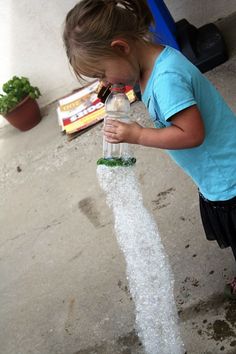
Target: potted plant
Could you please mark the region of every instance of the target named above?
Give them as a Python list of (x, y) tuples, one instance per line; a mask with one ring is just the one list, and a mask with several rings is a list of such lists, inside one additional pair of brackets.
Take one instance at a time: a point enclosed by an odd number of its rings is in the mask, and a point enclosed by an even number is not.
[(6, 118), (12, 125), (22, 131), (28, 130), (32, 128), (39, 123), (41, 119), (41, 115), (38, 104), (36, 100), (41, 94), (38, 88), (30, 85), (29, 79), (25, 77), (21, 77), (13, 76), (13, 78), (2, 85), (2, 90), (5, 94), (0, 94), (0, 114)]

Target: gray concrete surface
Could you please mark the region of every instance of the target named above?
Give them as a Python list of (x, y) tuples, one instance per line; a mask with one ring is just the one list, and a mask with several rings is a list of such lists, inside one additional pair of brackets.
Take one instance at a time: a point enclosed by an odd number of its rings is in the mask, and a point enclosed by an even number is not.
[[(0, 129), (0, 187), (1, 191), (0, 210), (0, 354), (143, 354), (143, 348), (134, 331), (135, 308), (128, 287), (124, 258), (117, 244), (113, 228), (113, 217), (105, 202), (105, 198), (98, 184), (96, 176), (96, 160), (101, 156), (102, 144), (101, 124), (69, 143), (59, 132), (55, 111), (56, 105), (52, 104), (42, 122), (30, 131), (22, 133), (10, 126)], [(137, 158), (136, 173), (141, 184), (145, 206), (154, 215), (175, 276), (175, 295), (180, 317), (181, 332), (188, 354), (205, 354), (236, 353), (236, 303), (225, 300), (222, 291), (225, 283), (235, 272), (235, 264), (230, 250), (220, 250), (216, 244), (205, 240), (199, 216), (197, 191), (191, 180), (161, 151), (135, 146), (135, 154)], [(229, 61), (207, 74), (236, 112), (236, 38), (235, 34), (236, 14), (219, 23), (231, 51)], [(132, 105), (133, 118), (145, 125), (147, 116), (141, 102)]]

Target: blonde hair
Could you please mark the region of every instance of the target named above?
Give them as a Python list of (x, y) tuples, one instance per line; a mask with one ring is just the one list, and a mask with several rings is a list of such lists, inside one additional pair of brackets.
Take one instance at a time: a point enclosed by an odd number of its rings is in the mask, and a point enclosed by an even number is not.
[(149, 28), (154, 22), (152, 14), (145, 0), (82, 0), (73, 8), (69, 12), (66, 17), (63, 38), (66, 51), (69, 61), (77, 77), (81, 78), (94, 70), (97, 66), (98, 60), (107, 57), (112, 57), (114, 54), (111, 47), (112, 39), (119, 37), (128, 40), (133, 40), (147, 42), (152, 42), (152, 37)]

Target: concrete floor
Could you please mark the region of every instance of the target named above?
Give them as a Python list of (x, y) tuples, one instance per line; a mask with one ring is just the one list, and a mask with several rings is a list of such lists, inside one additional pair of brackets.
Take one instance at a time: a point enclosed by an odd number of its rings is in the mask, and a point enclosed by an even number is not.
[[(96, 178), (96, 161), (101, 156), (102, 144), (101, 123), (70, 143), (59, 132), (55, 110), (56, 105), (52, 104), (42, 122), (29, 132), (21, 133), (9, 125), (0, 130), (0, 186), (1, 192), (0, 211), (0, 354), (143, 354), (144, 352), (134, 329), (135, 308), (128, 288), (124, 258), (117, 244), (113, 228), (113, 217), (105, 202), (105, 198)], [(175, 295), (180, 317), (181, 332), (188, 354), (205, 354), (236, 353), (236, 303), (225, 300), (222, 291), (225, 283), (235, 272), (235, 264), (230, 250), (220, 250), (214, 242), (210, 243), (205, 240), (199, 216), (197, 191), (191, 180), (161, 151), (135, 146), (135, 154), (137, 158), (136, 173), (140, 181), (145, 205), (155, 218), (175, 276)], [(218, 23), (228, 43), (230, 54), (229, 61), (207, 74), (236, 112), (236, 33), (236, 14)], [(147, 116), (142, 103), (132, 104), (132, 115), (138, 121), (145, 124)]]

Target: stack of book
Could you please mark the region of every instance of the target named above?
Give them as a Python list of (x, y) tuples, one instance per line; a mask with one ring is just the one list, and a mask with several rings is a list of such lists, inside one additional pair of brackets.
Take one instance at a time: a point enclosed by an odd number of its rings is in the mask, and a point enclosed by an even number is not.
[[(58, 122), (62, 132), (66, 133), (69, 141), (74, 138), (88, 130), (92, 126), (103, 120), (105, 116), (105, 108), (104, 104), (98, 96), (99, 88), (100, 90), (101, 84), (99, 80), (90, 83), (86, 86), (75, 91), (69, 95), (59, 99), (57, 108)], [(136, 97), (133, 88), (129, 86), (126, 86), (126, 93), (128, 98), (131, 103), (135, 101)]]

